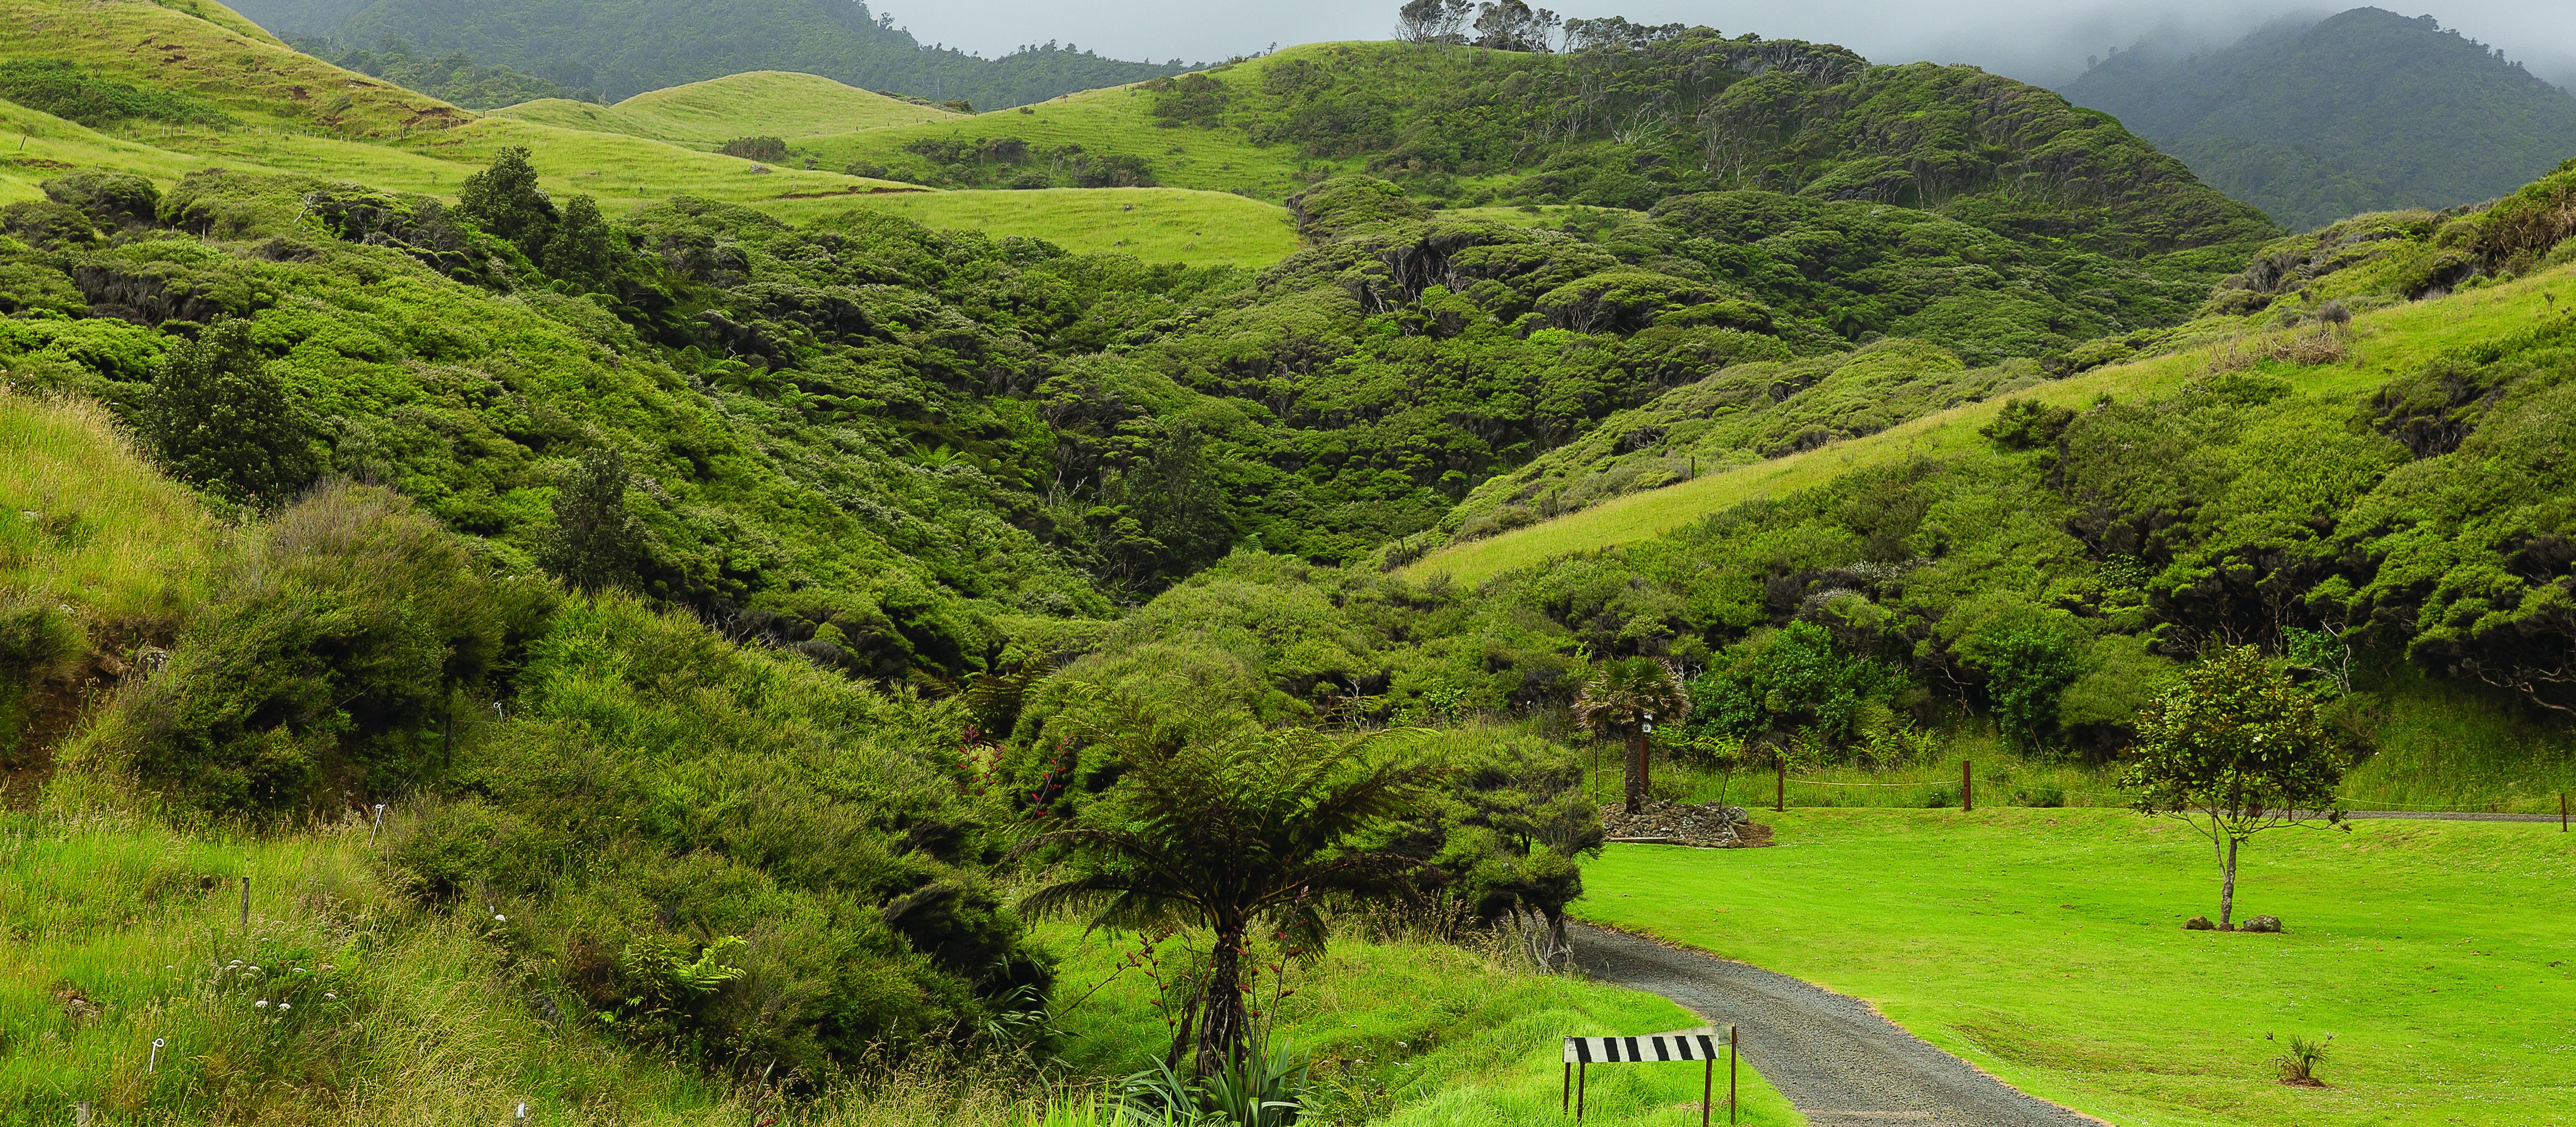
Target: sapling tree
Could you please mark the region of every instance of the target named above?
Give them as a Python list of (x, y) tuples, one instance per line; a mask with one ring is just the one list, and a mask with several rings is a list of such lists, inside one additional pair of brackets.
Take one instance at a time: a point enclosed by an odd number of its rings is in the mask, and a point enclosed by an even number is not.
[(2211, 839), (2221, 874), (2220, 928), (2231, 931), (2240, 846), (2259, 832), (2287, 826), (2336, 826), (2344, 823), (2336, 792), (2350, 761), (2319, 718), (2314, 698), (2250, 647), (2229, 650), (2184, 672), (2181, 684), (2147, 707), (2139, 717), (2139, 739), (2129, 754), (2119, 785), (2136, 793), (2139, 811), (2180, 818)]
[(545, 191), (540, 187), (526, 147), (512, 146), (500, 150), (489, 168), (466, 177), (460, 190), (457, 210), (487, 232), (512, 243), (532, 259), (540, 258), (559, 214)]
[(1624, 809), (1631, 814), (1642, 811), (1647, 797), (1650, 770), (1648, 738), (1655, 724), (1678, 725), (1687, 718), (1691, 699), (1676, 671), (1661, 661), (1642, 657), (1614, 661), (1603, 666), (1577, 695), (1571, 707), (1575, 721), (1597, 737), (1615, 737), (1625, 739), (1628, 750)]
[(155, 380), (141, 422), (151, 444), (174, 476), (231, 501), (256, 505), (274, 504), (312, 481), (321, 468), (297, 408), (251, 338), (251, 321), (232, 319), (217, 322), (174, 350)]
[(538, 565), (577, 590), (587, 591), (634, 586), (645, 556), (645, 536), (642, 524), (627, 506), (626, 495), (633, 480), (621, 453), (613, 447), (603, 447), (587, 454), (573, 466), (555, 497), (556, 529), (538, 553)]

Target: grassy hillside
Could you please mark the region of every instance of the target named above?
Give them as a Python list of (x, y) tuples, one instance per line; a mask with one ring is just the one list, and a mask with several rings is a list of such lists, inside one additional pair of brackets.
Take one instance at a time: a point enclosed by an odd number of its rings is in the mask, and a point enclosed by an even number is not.
[(2439, 26), (2432, 17), (2409, 18), (2378, 8), (2359, 8), (2330, 18), (2298, 17), (2273, 25), (2222, 51), (2190, 55), (2149, 41), (2098, 65), (2065, 88), (2071, 100), (2118, 116), (2126, 126), (2184, 160), (2206, 182), (2298, 229), (2320, 226), (2361, 212), (2474, 204), (2506, 194), (2576, 153), (2576, 99), (2492, 49)]
[[(1286, 199), (1325, 173), (1357, 171), (1362, 161), (1306, 159), (1291, 148), (1257, 145), (1232, 131), (1158, 129), (1153, 92), (1129, 85), (1072, 93), (1020, 108), (922, 124), (812, 137), (800, 143), (827, 168), (855, 168), (922, 184), (962, 179), (907, 147), (921, 144), (963, 142), (969, 150), (1019, 140), (1029, 151), (1119, 156), (1142, 162), (1161, 186), (1238, 193), (1276, 202)], [(1281, 60), (1313, 55), (1327, 48), (1300, 47), (1214, 72), (1221, 76), (1243, 76)]]
[[(2155, 358), (2097, 368), (2077, 376), (1976, 393), (1977, 400), (1895, 424), (1882, 432), (1730, 467), (1721, 460), (1749, 456), (1739, 439), (1709, 444), (1708, 471), (1696, 479), (1617, 496), (1571, 514), (1435, 550), (1405, 569), (1409, 577), (1471, 584), (1573, 554), (1636, 543), (1677, 531), (1743, 502), (1776, 498), (1855, 473), (1893, 467), (1912, 460), (1975, 453), (1988, 446), (1980, 431), (1992, 423), (2007, 397), (2072, 408), (2163, 396), (2211, 370), (2215, 357), (2248, 351), (2248, 344), (2229, 342), (2176, 351)], [(2569, 271), (2555, 271), (2444, 300), (2399, 306), (2356, 317), (2347, 352), (2333, 362), (2300, 369), (2296, 387), (2324, 410), (2349, 414), (2391, 379), (2416, 371), (2445, 352), (2504, 337), (2543, 319), (2554, 307), (2542, 298), (2565, 292)], [(1671, 404), (1604, 423), (1604, 434), (1688, 414), (1695, 390), (1676, 392)], [(1660, 458), (1687, 457), (1688, 438)], [(1523, 485), (1506, 481), (1493, 489), (1506, 493)], [(1599, 458), (1610, 450), (1597, 445), (1586, 449)], [(1869, 395), (1866, 385), (1849, 394)]]
[[(1620, 845), (1594, 867), (1583, 916), (1792, 974), (1868, 999), (1893, 1021), (2029, 1091), (2112, 1122), (2165, 1125), (2548, 1123), (2576, 1114), (2556, 1063), (2576, 1046), (2563, 1012), (2576, 990), (2563, 956), (2576, 937), (2563, 916), (2518, 910), (2535, 892), (2569, 879), (2570, 860), (2556, 826), (2360, 823), (2350, 833), (2276, 832), (2249, 846), (2238, 910), (2281, 916), (2287, 935), (2184, 932), (2185, 917), (2214, 912), (2218, 882), (2206, 842), (2178, 824), (2114, 811), (1982, 810), (1969, 817), (1950, 812), (1797, 812), (1774, 820), (1785, 848), (1712, 854)], [(2317, 1089), (2281, 1085), (2273, 1065), (2290, 1036), (2336, 1036)]]
[(610, 106), (556, 99), (527, 102), (493, 111), (496, 115), (587, 132), (621, 133), (709, 150), (737, 138), (767, 136), (798, 142), (815, 136), (884, 127), (956, 120), (962, 116), (950, 109), (900, 100), (812, 75), (770, 71), (740, 74), (640, 94)]
[(1153, 262), (1267, 268), (1292, 255), (1301, 245), (1289, 212), (1276, 205), (1231, 194), (1161, 188), (1110, 188), (881, 193), (855, 197), (776, 201), (762, 209), (795, 222), (857, 208), (900, 217), (932, 228), (977, 231), (991, 237), (1047, 240), (1077, 254), (1118, 254)]
[(683, 192), (745, 202), (866, 192), (896, 187), (827, 173), (755, 172), (751, 163), (620, 134), (580, 132), (520, 121), (486, 119), (294, 51), (255, 29), (231, 31), (222, 20), (239, 20), (211, 2), (200, 6), (208, 16), (138, 0), (76, 5), (52, 0), (9, 0), (12, 18), (0, 22), (0, 45), (14, 56), (62, 62), (85, 80), (170, 92), (203, 106), (222, 120), (103, 119), (95, 126), (129, 142), (114, 145), (89, 130), (29, 118), (27, 151), (13, 151), (0, 176), (17, 182), (16, 193), (68, 167), (111, 167), (165, 180), (213, 164), (344, 178), (400, 190), (452, 196), (466, 176), (507, 145), (530, 147), (558, 193), (595, 195), (614, 212)]
[(377, 79), (338, 68), (294, 50), (211, 0), (190, 0), (165, 6), (145, 0), (113, 0), (76, 4), (47, 0), (10, 0), (0, 11), (0, 54), (14, 60), (45, 60), (66, 63), (87, 80), (169, 90), (240, 123), (329, 133), (335, 136), (381, 138), (448, 128), (471, 118), (465, 111)]

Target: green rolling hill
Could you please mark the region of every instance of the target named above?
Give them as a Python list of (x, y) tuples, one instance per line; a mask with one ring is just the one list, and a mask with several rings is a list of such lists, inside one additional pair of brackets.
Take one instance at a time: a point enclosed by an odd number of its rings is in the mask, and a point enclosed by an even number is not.
[(592, 132), (619, 133), (709, 150), (737, 138), (766, 136), (799, 142), (811, 137), (892, 126), (927, 124), (960, 119), (956, 111), (861, 90), (819, 76), (781, 72), (750, 72), (644, 93), (609, 106), (559, 99), (544, 99), (499, 108), (492, 115)]

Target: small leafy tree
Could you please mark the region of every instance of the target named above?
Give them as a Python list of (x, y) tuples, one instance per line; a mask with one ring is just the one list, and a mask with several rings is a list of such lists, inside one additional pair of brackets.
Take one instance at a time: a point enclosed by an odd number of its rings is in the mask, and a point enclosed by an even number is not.
[(175, 350), (155, 379), (143, 419), (143, 430), (173, 476), (239, 504), (272, 504), (310, 483), (321, 468), (298, 412), (251, 340), (251, 322), (236, 319), (218, 322)]
[(2350, 761), (2318, 717), (2315, 700), (2251, 647), (2231, 649), (2184, 672), (2183, 683), (2146, 708), (2119, 784), (2138, 793), (2137, 809), (2182, 819), (2211, 839), (2222, 877), (2220, 928), (2231, 929), (2240, 847), (2256, 833), (2285, 826), (2344, 824), (2336, 792)]
[(513, 243), (532, 260), (541, 259), (557, 216), (556, 208), (538, 182), (538, 175), (530, 163), (530, 151), (517, 145), (501, 149), (488, 169), (467, 176), (461, 187), (457, 209), (488, 233)]
[(625, 502), (632, 479), (621, 452), (605, 447), (588, 453), (576, 463), (555, 497), (556, 530), (538, 554), (538, 565), (578, 591), (633, 587), (644, 559), (644, 530)]
[(1474, 8), (1473, 0), (1409, 0), (1400, 8), (1396, 36), (1401, 40), (1417, 44), (1452, 42), (1458, 39), (1467, 26)]
[(1337, 898), (1390, 896), (1413, 863), (1395, 852), (1361, 846), (1361, 835), (1413, 810), (1436, 775), (1431, 767), (1396, 753), (1386, 732), (1349, 740), (1309, 729), (1265, 730), (1245, 718), (1174, 715), (1126, 693), (1103, 693), (1064, 719), (1092, 748), (1124, 766), (1118, 780), (1102, 798), (1082, 805), (1072, 825), (1025, 840), (1013, 854), (1062, 854), (1071, 872), (1021, 901), (1025, 912), (1079, 911), (1094, 928), (1137, 929), (1204, 927), (1211, 935), (1210, 965), (1165, 1063), (1175, 1067), (1196, 1023), (1197, 1073), (1203, 1077), (1240, 1060), (1252, 1036), (1242, 989), (1254, 926), (1266, 923), (1308, 957), (1323, 952), (1328, 939), (1324, 912)]
[(2044, 753), (2057, 742), (2059, 704), (2066, 689), (2084, 674), (2079, 637), (2060, 617), (2030, 615), (1969, 632), (1956, 646), (1961, 662), (1985, 675), (1987, 693), (2001, 736), (2017, 750), (2034, 755)]
[(1599, 738), (1625, 738), (1628, 748), (1628, 769), (1626, 773), (1625, 808), (1630, 814), (1641, 811), (1646, 801), (1649, 777), (1648, 733), (1655, 722), (1677, 725), (1687, 718), (1691, 700), (1676, 672), (1663, 662), (1641, 657), (1611, 662), (1600, 669), (1576, 696), (1571, 709), (1578, 724)]
[(621, 255), (614, 232), (607, 226), (592, 196), (579, 195), (567, 202), (545, 245), (540, 264), (549, 275), (589, 291), (605, 290), (616, 275)]

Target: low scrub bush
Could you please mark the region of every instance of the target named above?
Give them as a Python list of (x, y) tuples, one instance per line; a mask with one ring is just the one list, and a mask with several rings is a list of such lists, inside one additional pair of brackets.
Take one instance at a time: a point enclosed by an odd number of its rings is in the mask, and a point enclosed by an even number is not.
[(543, 595), (525, 585), (490, 582), (436, 523), (387, 489), (341, 483), (326, 486), (282, 514), (259, 543), (221, 584), (212, 604), (188, 626), (165, 671), (127, 684), (75, 757), (131, 779), (183, 808), (218, 814), (307, 814), (368, 795), (414, 789), (436, 780), (451, 740), (450, 694), (490, 674), (512, 625), (541, 612)]

